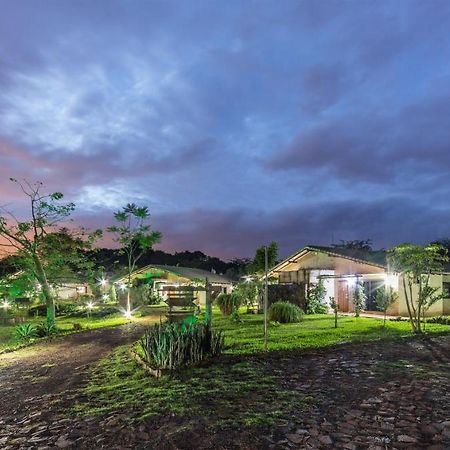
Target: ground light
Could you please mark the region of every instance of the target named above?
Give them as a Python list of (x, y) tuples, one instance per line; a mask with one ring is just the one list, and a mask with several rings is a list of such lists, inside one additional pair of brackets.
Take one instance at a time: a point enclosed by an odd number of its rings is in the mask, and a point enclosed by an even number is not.
[(11, 305), (10, 304), (7, 300), (5, 300), (2, 302), (2, 306), (5, 311), (9, 310), (7, 309), (10, 308)]
[(88, 313), (88, 317), (90, 317), (90, 314), (92, 310), (94, 307), (94, 303), (92, 302), (88, 302), (86, 305), (86, 306)]
[(127, 319), (131, 319), (132, 318), (132, 314), (139, 308), (132, 309), (134, 310), (129, 310), (122, 308), (120, 308), (120, 310), (125, 318)]
[(106, 286), (107, 280), (104, 278), (100, 278), (102, 279), (98, 280), (99, 284), (103, 287)]

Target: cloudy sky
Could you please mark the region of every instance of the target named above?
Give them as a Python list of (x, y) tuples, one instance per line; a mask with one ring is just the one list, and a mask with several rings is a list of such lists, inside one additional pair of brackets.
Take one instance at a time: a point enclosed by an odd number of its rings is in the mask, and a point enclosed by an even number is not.
[(0, 202), (21, 212), (21, 195), (7, 179), (12, 177), (44, 181), (50, 190), (60, 190), (77, 204), (76, 220), (90, 226), (110, 226), (113, 211), (130, 201), (150, 206), (153, 226), (165, 235), (159, 248), (170, 250), (198, 249), (225, 258), (250, 256), (256, 246), (272, 240), (279, 241), (282, 256), (306, 244), (329, 244), (332, 240), (372, 238), (377, 248), (407, 241), (424, 242), (450, 235), (450, 2), (446, 0), (336, 1), (332, 0), (228, 1), (3, 0), (0, 18)]

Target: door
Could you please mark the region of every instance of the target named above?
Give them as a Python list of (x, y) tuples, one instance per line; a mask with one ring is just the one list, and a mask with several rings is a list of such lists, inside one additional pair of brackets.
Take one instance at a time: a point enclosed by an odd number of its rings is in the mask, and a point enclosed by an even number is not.
[(340, 280), (339, 279), (338, 284), (337, 300), (339, 308), (339, 311), (344, 312), (348, 312), (349, 310), (349, 293), (348, 282), (345, 280)]

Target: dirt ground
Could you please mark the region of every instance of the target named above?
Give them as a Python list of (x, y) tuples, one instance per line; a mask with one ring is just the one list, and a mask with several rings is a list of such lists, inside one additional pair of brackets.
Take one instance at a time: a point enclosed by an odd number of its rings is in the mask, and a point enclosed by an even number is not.
[(166, 417), (141, 423), (134, 428), (122, 424), (120, 414), (79, 419), (66, 413), (75, 401), (83, 402), (83, 395), (80, 389), (87, 382), (91, 365), (121, 344), (137, 340), (145, 326), (137, 324), (82, 333), (59, 339), (39, 349), (31, 348), (0, 356), (0, 449), (48, 449), (52, 448), (109, 449), (275, 449), (308, 448), (327, 449), (340, 448), (349, 450), (415, 449), (450, 450), (450, 337), (436, 337), (424, 340), (413, 339), (400, 344), (382, 342), (353, 345), (308, 353), (284, 352), (249, 357), (256, 363), (266, 365), (290, 390), (310, 396), (313, 400), (308, 410), (302, 408), (279, 421), (276, 426), (250, 427), (237, 430), (212, 430), (201, 417)]

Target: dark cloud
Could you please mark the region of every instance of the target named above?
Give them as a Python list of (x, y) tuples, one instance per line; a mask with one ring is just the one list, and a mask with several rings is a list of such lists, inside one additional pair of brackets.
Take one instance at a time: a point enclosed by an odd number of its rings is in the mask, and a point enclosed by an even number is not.
[(62, 190), (78, 204), (79, 220), (101, 224), (124, 202), (135, 200), (148, 205), (167, 239), (162, 244), (172, 249), (197, 248), (227, 257), (250, 255), (254, 246), (271, 239), (279, 239), (285, 253), (307, 242), (329, 243), (332, 234), (343, 239), (371, 237), (382, 246), (401, 240), (421, 240), (445, 234), (449, 184), (450, 146), (450, 3), (445, 0), (351, 1), (207, 2), (148, 2), (47, 0), (44, 10), (40, 2), (5, 1), (0, 16), (0, 199), (19, 204), (18, 195), (7, 181), (10, 176), (44, 181), (50, 190)]

